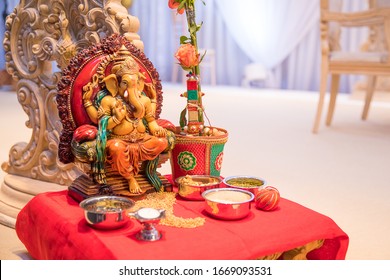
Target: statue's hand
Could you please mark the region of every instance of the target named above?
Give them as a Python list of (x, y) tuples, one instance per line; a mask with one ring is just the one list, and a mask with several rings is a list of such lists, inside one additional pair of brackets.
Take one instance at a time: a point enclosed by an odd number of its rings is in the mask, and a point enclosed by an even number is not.
[(121, 100), (117, 100), (114, 106), (113, 112), (115, 117), (118, 121), (122, 121), (125, 118), (126, 114), (126, 109)]
[(84, 101), (90, 101), (93, 93), (93, 89), (98, 83), (98, 77), (95, 73), (92, 78), (92, 82), (87, 83), (82, 89), (83, 89), (83, 97), (82, 97)]
[(93, 91), (93, 86), (91, 82), (90, 82), (84, 86), (83, 87), (83, 97), (82, 97), (84, 101), (88, 101), (92, 99), (91, 98)]
[(157, 96), (156, 90), (153, 84), (151, 83), (145, 83), (144, 86), (144, 91), (150, 99), (155, 100), (156, 100)]
[(159, 137), (165, 137), (167, 133), (166, 131), (167, 130), (162, 127), (158, 126), (157, 126), (152, 132), (154, 136)]

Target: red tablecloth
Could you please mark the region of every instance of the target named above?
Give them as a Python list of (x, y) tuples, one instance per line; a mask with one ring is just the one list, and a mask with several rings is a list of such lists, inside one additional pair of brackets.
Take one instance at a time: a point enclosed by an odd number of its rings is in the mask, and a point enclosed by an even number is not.
[(312, 259), (345, 259), (349, 238), (332, 219), (291, 201), (282, 198), (276, 211), (264, 212), (253, 207), (250, 215), (239, 221), (223, 221), (210, 218), (203, 211), (203, 202), (182, 200), (178, 198), (174, 208), (175, 215), (187, 218), (205, 217), (206, 221), (203, 226), (191, 229), (179, 228), (158, 225), (158, 229), (162, 232), (164, 238), (155, 242), (138, 241), (134, 236), (142, 227), (137, 221), (133, 220), (123, 228), (110, 231), (96, 230), (88, 226), (84, 219), (84, 214), (78, 203), (69, 196), (67, 191), (38, 194), (19, 213), (16, 223), (16, 231), (19, 238), (24, 244), (33, 258), (38, 259), (132, 259), (164, 259), (168, 260), (181, 259), (193, 260), (200, 259), (253, 259), (279, 252), (283, 252), (306, 244), (316, 240), (325, 240), (324, 246), (309, 253), (308, 257)]

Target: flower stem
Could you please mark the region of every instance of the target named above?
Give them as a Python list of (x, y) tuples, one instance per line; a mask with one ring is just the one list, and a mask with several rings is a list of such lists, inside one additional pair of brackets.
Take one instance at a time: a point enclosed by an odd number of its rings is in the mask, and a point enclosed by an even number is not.
[[(197, 39), (197, 34), (198, 28), (195, 19), (195, 8), (194, 1), (187, 1), (185, 5), (186, 17), (187, 18), (188, 30), (190, 34), (191, 44), (195, 47), (197, 55), (199, 56), (198, 44)], [(193, 72), (196, 77), (198, 80), (198, 105), (200, 108), (200, 110), (198, 110), (198, 119), (203, 125), (204, 123), (203, 111), (202, 100), (201, 81), (200, 72), (200, 68), (199, 64), (193, 68)]]

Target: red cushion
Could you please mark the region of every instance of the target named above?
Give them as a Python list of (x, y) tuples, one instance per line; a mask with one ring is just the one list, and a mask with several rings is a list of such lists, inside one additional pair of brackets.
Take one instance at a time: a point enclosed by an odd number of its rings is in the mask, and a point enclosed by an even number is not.
[(175, 132), (176, 128), (174, 124), (171, 122), (167, 120), (163, 119), (159, 119), (157, 120), (156, 120), (159, 126), (160, 126), (171, 131)]
[(97, 131), (97, 127), (96, 127), (92, 125), (82, 125), (75, 130), (73, 134), (73, 140), (75, 140), (77, 142), (81, 142), (94, 140), (96, 137)]

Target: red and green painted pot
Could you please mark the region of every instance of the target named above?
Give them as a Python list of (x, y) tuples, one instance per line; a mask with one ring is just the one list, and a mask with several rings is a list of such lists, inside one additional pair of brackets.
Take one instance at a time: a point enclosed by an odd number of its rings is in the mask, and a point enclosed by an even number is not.
[(216, 136), (191, 136), (176, 134), (176, 142), (171, 154), (171, 159), (172, 175), (174, 179), (187, 175), (205, 175), (220, 176), (223, 158), (223, 154), (224, 146), (228, 138), (228, 134), (226, 130), (220, 128), (216, 128), (220, 131), (226, 133)]

